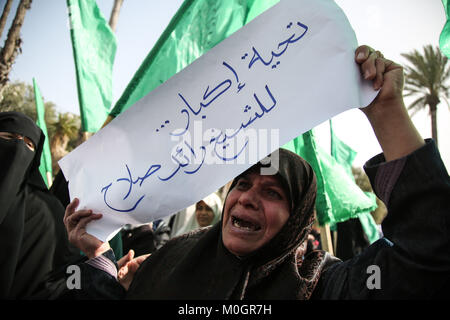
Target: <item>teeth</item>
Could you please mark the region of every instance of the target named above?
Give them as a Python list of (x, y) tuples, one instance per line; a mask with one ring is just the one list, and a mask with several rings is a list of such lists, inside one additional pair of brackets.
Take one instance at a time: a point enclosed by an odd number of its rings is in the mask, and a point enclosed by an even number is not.
[(258, 229), (259, 229), (252, 225), (250, 228), (250, 226), (246, 226), (242, 225), (243, 221), (237, 218), (233, 217), (232, 219), (232, 223), (235, 227), (243, 229), (247, 231), (254, 231)]

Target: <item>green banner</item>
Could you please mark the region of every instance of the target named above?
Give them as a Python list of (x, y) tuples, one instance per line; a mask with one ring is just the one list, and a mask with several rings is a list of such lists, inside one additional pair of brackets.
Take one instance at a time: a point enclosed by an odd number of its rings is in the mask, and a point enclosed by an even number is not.
[(45, 108), (41, 94), (35, 79), (33, 77), (33, 84), (34, 88), (35, 100), (37, 115), (37, 119), (36, 123), (43, 132), (45, 136), (45, 139), (42, 152), (39, 170), (47, 186), (51, 185), (52, 177), (52, 161), (49, 140), (45, 118)]
[(70, 29), (76, 73), (77, 84), (82, 130), (86, 132), (95, 132), (100, 129), (107, 117), (112, 104), (112, 72), (116, 49), (116, 39), (106, 20), (102, 15), (94, 0), (67, 0), (67, 4), (69, 12), (70, 25)]
[(441, 50), (443, 54), (450, 58), (450, 11), (449, 0), (442, 0), (446, 16), (446, 22), (440, 35), (439, 41), (439, 45)]
[[(346, 144), (338, 138), (335, 134), (333, 128), (332, 121), (330, 118), (329, 123), (330, 127), (331, 145), (331, 154), (334, 159), (345, 169), (352, 181), (355, 181), (352, 171), (352, 164), (355, 158), (357, 153)], [(379, 239), (378, 229), (374, 220), (370, 212), (377, 208), (376, 197), (374, 193), (368, 192), (364, 192), (371, 204), (366, 211), (361, 212), (358, 214), (358, 218), (362, 226), (363, 230), (367, 236), (370, 244)]]
[(205, 53), (258, 15), (278, 2), (280, 0), (228, 0), (224, 1), (210, 0), (186, 0), (182, 5), (143, 62), (110, 113), (111, 116), (116, 116), (127, 109), (140, 99)]
[(312, 167), (317, 177), (317, 188), (316, 211), (319, 224), (321, 225), (330, 224), (331, 227), (340, 222), (345, 221), (351, 218), (355, 218), (360, 214), (364, 212), (370, 212), (376, 208), (372, 200), (366, 196), (362, 190), (356, 185), (352, 177), (349, 176), (348, 170), (341, 165), (317, 144), (312, 129), (286, 144), (283, 147), (296, 153), (303, 157)]

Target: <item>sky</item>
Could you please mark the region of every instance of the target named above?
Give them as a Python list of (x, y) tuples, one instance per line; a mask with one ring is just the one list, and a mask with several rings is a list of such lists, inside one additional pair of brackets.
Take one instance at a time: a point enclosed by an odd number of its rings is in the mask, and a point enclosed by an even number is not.
[[(27, 13), (21, 32), (23, 42), (22, 53), (17, 57), (10, 76), (11, 81), (22, 81), (31, 84), (34, 76), (45, 100), (54, 102), (60, 112), (79, 113), (75, 74), (66, 5), (66, 0), (35, 0)], [(441, 0), (336, 0), (337, 4), (342, 8), (354, 30), (359, 44), (367, 44), (379, 50), (388, 58), (401, 64), (405, 64), (407, 60), (400, 55), (416, 49), (421, 51), (424, 45), (431, 44), (438, 47), (439, 36), (445, 22), (445, 14)], [(118, 43), (113, 72), (113, 103), (118, 99), (136, 71), (170, 21), (172, 17), (182, 4), (182, 0), (124, 0), (119, 17), (116, 33)], [(382, 151), (367, 120), (360, 110), (354, 109), (345, 112), (333, 118), (334, 130), (339, 137), (358, 153), (353, 165), (361, 166), (371, 157)], [(438, 119), (439, 146), (444, 163), (450, 169), (450, 108), (443, 102), (439, 105)], [(426, 111), (416, 114), (412, 119), (424, 139), (431, 137), (431, 121)], [(329, 125), (325, 123), (316, 128), (316, 134), (323, 148), (329, 149)], [(108, 21), (114, 0), (96, 0), (103, 15)], [(0, 42), (2, 46), (19, 1), (14, 0), (14, 4)], [(0, 11), (7, 0), (0, 0)], [(411, 99), (405, 99), (406, 104), (410, 103)]]

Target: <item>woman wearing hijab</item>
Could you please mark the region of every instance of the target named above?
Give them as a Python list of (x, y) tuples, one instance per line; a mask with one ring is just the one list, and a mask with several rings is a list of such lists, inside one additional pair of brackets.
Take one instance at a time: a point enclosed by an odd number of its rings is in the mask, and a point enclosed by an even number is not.
[(24, 298), (31, 294), (50, 271), (66, 263), (70, 255), (66, 232), (62, 222), (65, 208), (49, 193), (39, 172), (39, 165), (43, 144), (45, 137), (43, 133), (30, 118), (20, 112), (1, 112), (0, 117), (0, 159), (1, 163), (0, 180), (0, 235), (2, 248), (0, 256), (0, 297), (8, 299)]
[(115, 262), (107, 244), (84, 232), (86, 224), (102, 216), (89, 210), (76, 210), (79, 202), (77, 198), (66, 208), (65, 223), (71, 240), (91, 258), (84, 267), (86, 271), (82, 276), (85, 285), (84, 292), (92, 297), (108, 297), (134, 299), (362, 299), (429, 298), (446, 292), (444, 286), (450, 279), (450, 246), (449, 235), (450, 179), (433, 140), (423, 141), (409, 117), (403, 101), (403, 68), (384, 57), (381, 53), (365, 45), (355, 51), (355, 58), (365, 78), (372, 80), (374, 89), (381, 89), (376, 99), (367, 107), (363, 109), (384, 152), (367, 162), (365, 168), (376, 193), (387, 205), (389, 213), (383, 224), (384, 238), (374, 243), (357, 256), (344, 262), (323, 251), (314, 251), (306, 254), (306, 241), (314, 220), (313, 212), (316, 194), (316, 180), (311, 167), (300, 157), (284, 149), (279, 149), (279, 170), (275, 176), (260, 175), (261, 164), (255, 165), (235, 179), (226, 198), (220, 223), (174, 238), (144, 261), (130, 262), (128, 273), (121, 269), (119, 279), (105, 267)]
[(203, 227), (216, 224), (220, 219), (222, 211), (222, 201), (216, 193), (212, 193), (198, 202), (175, 215), (171, 231), (171, 238), (197, 229)]

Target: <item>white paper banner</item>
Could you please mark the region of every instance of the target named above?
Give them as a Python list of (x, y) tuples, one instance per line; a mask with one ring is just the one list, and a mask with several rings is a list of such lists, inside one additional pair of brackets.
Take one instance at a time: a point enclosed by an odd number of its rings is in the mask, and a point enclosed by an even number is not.
[(341, 9), (331, 0), (282, 0), (143, 98), (59, 162), (65, 176), (69, 182), (70, 198), (80, 198), (80, 208), (89, 208), (104, 215), (102, 219), (89, 224), (87, 231), (102, 240), (110, 239), (123, 224), (143, 224), (174, 213), (196, 202), (216, 190), (255, 163), (287, 142), (324, 121), (350, 108), (367, 106), (376, 95), (370, 84), (362, 81), (358, 66), (354, 61), (354, 52), (357, 46), (355, 34)]

